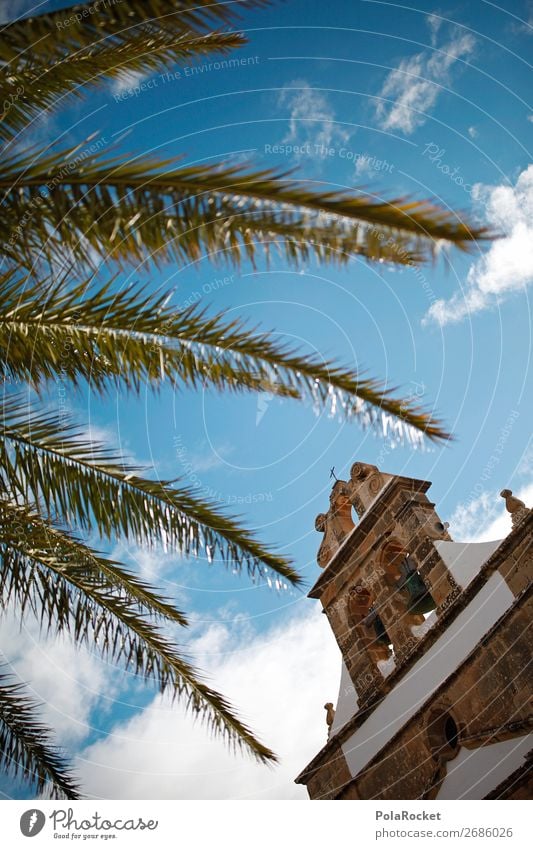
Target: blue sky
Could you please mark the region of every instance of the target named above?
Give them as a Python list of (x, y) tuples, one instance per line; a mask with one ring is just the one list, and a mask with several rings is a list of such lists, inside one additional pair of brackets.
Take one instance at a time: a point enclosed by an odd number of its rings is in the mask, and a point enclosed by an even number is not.
[[(455, 437), (454, 443), (416, 451), (291, 401), (185, 392), (142, 393), (138, 399), (119, 394), (104, 401), (88, 393), (68, 397), (73, 416), (90, 425), (94, 436), (112, 440), (162, 478), (181, 477), (244, 518), (262, 537), (292, 556), (310, 585), (317, 577), (315, 515), (327, 508), (332, 464), (341, 479), (355, 459), (377, 464), (385, 471), (433, 480), (431, 494), (456, 539), (476, 538), (504, 526), (497, 492), (504, 487), (532, 495), (530, 316), (529, 286), (533, 280), (532, 229), (533, 196), (531, 72), (533, 5), (517, 0), (502, 7), (483, 1), (438, 6), (346, 0), (331, 5), (295, 0), (243, 15), (249, 45), (234, 56), (248, 60), (237, 68), (192, 70), (175, 66), (170, 78), (160, 74), (118, 82), (37, 123), (35, 139), (44, 143), (80, 144), (91, 134), (126, 153), (183, 154), (189, 164), (230, 158), (279, 169), (295, 168), (309, 181), (348, 189), (363, 185), (378, 196), (426, 196), (498, 229), (506, 237), (492, 247), (466, 256), (453, 250), (420, 270), (399, 270), (354, 260), (342, 270), (313, 263), (289, 269), (281, 258), (238, 270), (206, 260), (186, 269), (170, 265), (157, 272), (150, 263), (122, 278), (175, 288), (174, 304), (197, 300), (273, 330), (300, 347), (363, 368), (438, 410)], [(302, 697), (302, 686), (313, 705), (295, 744), (295, 728), (278, 741), (287, 765), (268, 787), (238, 763), (229, 768), (220, 753), (220, 771), (231, 769), (233, 794), (292, 798), (290, 779), (323, 738), (322, 703), (332, 697), (338, 674), (336, 652), (312, 603), (296, 592), (277, 592), (204, 562), (186, 563), (175, 555), (115, 549), (196, 614), (191, 646), (211, 673), (234, 689), (228, 693), (268, 741), (278, 733), (261, 714), (258, 691), (266, 702), (259, 657), (268, 645), (275, 648), (263, 665), (284, 663), (278, 644), (284, 631), (295, 635), (285, 654), (287, 668), (268, 683), (274, 705)], [(87, 682), (64, 683), (65, 702), (56, 707), (63, 718), (80, 709), (82, 716), (68, 742), (81, 753), (80, 766), (94, 794), (119, 792), (106, 770), (93, 766), (99, 758), (123, 763), (129, 757), (118, 745), (125, 727), (142, 739), (157, 705), (150, 690), (132, 683), (121, 689), (95, 658), (89, 658)], [(174, 796), (201, 794), (190, 777), (210, 744), (183, 722), (178, 743), (187, 739), (187, 780), (167, 777), (156, 789)], [(125, 796), (152, 792), (138, 763), (118, 780)], [(17, 669), (31, 675), (30, 655), (39, 639), (26, 633)], [(219, 773), (206, 782), (212, 795), (224, 795)], [(299, 692), (288, 692), (295, 668), (304, 677)], [(77, 703), (71, 688), (92, 694)], [(98, 749), (86, 748), (111, 730)], [(36, 691), (50, 700), (44, 679)], [(19, 14), (32, 8), (31, 3), (19, 3)]]

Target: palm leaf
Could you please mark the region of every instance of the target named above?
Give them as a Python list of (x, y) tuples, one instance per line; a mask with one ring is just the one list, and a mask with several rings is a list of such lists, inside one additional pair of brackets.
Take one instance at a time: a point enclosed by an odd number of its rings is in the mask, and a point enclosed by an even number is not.
[(152, 547), (156, 542), (180, 551), (186, 556), (199, 556), (202, 548), (209, 562), (217, 559), (236, 568), (245, 567), (251, 576), (268, 577), (270, 570), (295, 585), (303, 581), (289, 561), (260, 544), (250, 532), (240, 526), (235, 518), (222, 511), (215, 503), (198, 498), (194, 488), (176, 485), (174, 481), (154, 481), (141, 476), (139, 467), (126, 464), (121, 457), (92, 442), (62, 418), (26, 409), (21, 399), (16, 396), (6, 400), (0, 413), (0, 419), (4, 440), (0, 445), (0, 464), (5, 471), (6, 487), (13, 496), (41, 504), (50, 516), (55, 513), (68, 524), (75, 522), (87, 532), (95, 531), (108, 540), (118, 535)]
[[(244, 257), (254, 261), (258, 243), (268, 256), (272, 244), (283, 250), (289, 262), (298, 262), (312, 254), (321, 259), (347, 260), (353, 254), (411, 265), (432, 253), (437, 242), (449, 242), (465, 250), (492, 236), (486, 227), (475, 227), (429, 202), (398, 198), (386, 202), (361, 191), (312, 191), (285, 172), (255, 171), (227, 165), (176, 167), (176, 160), (104, 158), (101, 151), (78, 153), (71, 150), (47, 155), (37, 151), (4, 159), (0, 166), (0, 191), (4, 191), (4, 204), (11, 214), (0, 231), (8, 256), (20, 255), (27, 264), (40, 255), (51, 258), (65, 255), (66, 248), (78, 262), (86, 262), (90, 248), (101, 258), (124, 262), (173, 258), (182, 263), (200, 259), (205, 252), (215, 259), (221, 254), (238, 266)], [(24, 221), (24, 226), (16, 230), (10, 221)]]
[(53, 799), (80, 799), (79, 789), (60, 751), (51, 744), (51, 731), (39, 720), (38, 713), (39, 706), (31, 699), (23, 694), (23, 685), (11, 683), (6, 673), (0, 673), (0, 764), (13, 778), (22, 777), (40, 793), (47, 791)]
[(125, 42), (139, 30), (156, 34), (163, 31), (170, 37), (183, 30), (203, 32), (223, 27), (232, 27), (239, 22), (239, 9), (253, 9), (269, 5), (268, 0), (241, 0), (229, 3), (214, 3), (209, 0), (129, 0), (125, 3), (102, 4), (96, 3), (78, 4), (55, 11), (19, 19), (3, 27), (0, 48), (0, 59), (7, 62), (17, 61), (21, 55), (26, 56), (28, 62), (34, 62), (44, 66), (63, 59), (86, 49), (92, 49), (104, 38), (119, 45)]
[(66, 100), (74, 95), (81, 97), (85, 94), (85, 86), (101, 83), (104, 79), (124, 79), (127, 83), (128, 75), (156, 73), (172, 63), (191, 58), (202, 57), (215, 53), (223, 54), (242, 45), (245, 39), (237, 33), (210, 33), (203, 35), (192, 32), (151, 31), (146, 29), (130, 32), (126, 30), (120, 43), (115, 39), (105, 39), (99, 42), (88, 51), (80, 51), (51, 65), (43, 67), (22, 61), (12, 63), (4, 73), (0, 73), (0, 102), (4, 104), (4, 112), (0, 120), (0, 138), (7, 140), (14, 138), (15, 132), (29, 125), (33, 118), (52, 108), (56, 109), (67, 104)]
[[(9, 553), (7, 568), (16, 571), (25, 597), (30, 596), (35, 586), (38, 594), (50, 581), (54, 590), (46, 595), (53, 606), (50, 615), (56, 627), (69, 629), (78, 643), (97, 644), (103, 654), (121, 662), (134, 673), (156, 682), (161, 692), (177, 698), (215, 733), (232, 746), (245, 749), (260, 762), (276, 761), (274, 754), (254, 737), (251, 731), (235, 715), (226, 699), (201, 681), (198, 672), (180, 654), (176, 646), (159, 631), (148, 618), (137, 611), (137, 600), (110, 587), (107, 580), (102, 580), (86, 561), (94, 558), (94, 553), (64, 530), (57, 528), (29, 507), (17, 505), (4, 498), (0, 498), (0, 546), (3, 553)], [(39, 606), (44, 617), (47, 605), (42, 601)]]
[(430, 439), (449, 439), (441, 423), (410, 400), (395, 397), (377, 381), (336, 363), (301, 353), (278, 341), (274, 333), (259, 332), (238, 320), (229, 320), (223, 312), (209, 317), (204, 310), (194, 307), (178, 310), (168, 304), (168, 295), (151, 296), (134, 287), (117, 292), (112, 282), (93, 291), (89, 280), (68, 288), (61, 285), (36, 286), (28, 279), (10, 272), (0, 276), (0, 344), (5, 350), (3, 373), (7, 379), (29, 381), (38, 388), (46, 380), (56, 378), (78, 384), (81, 379), (90, 381), (95, 389), (103, 391), (113, 379), (136, 391), (147, 382), (154, 388), (166, 380), (173, 386), (213, 386), (218, 389), (269, 391), (282, 396), (308, 400), (319, 409), (336, 407), (341, 414), (381, 430), (392, 426), (383, 416), (396, 418), (399, 432), (409, 434), (409, 428), (422, 432)]
[[(126, 597), (142, 614), (184, 626), (189, 625), (186, 616), (158, 594), (156, 590), (118, 562), (101, 555), (71, 535), (62, 540), (64, 560), (69, 559), (75, 566), (76, 570), (88, 580), (95, 581), (111, 595), (115, 593)], [(22, 569), (16, 556), (6, 547), (3, 551), (3, 557), (0, 575), (0, 609), (5, 610), (12, 601), (17, 604), (22, 616), (28, 608), (42, 624), (49, 630), (53, 627), (59, 632), (69, 625), (69, 605), (64, 605), (57, 583), (49, 580), (49, 576), (33, 570), (27, 573)], [(54, 546), (50, 555), (55, 556)]]

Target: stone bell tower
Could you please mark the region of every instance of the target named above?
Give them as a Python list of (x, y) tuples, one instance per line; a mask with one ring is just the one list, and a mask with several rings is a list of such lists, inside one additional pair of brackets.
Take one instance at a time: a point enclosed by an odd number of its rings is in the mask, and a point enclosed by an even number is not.
[(314, 527), (323, 534), (317, 561), (324, 571), (308, 595), (320, 600), (342, 654), (341, 684), (336, 709), (327, 702), (328, 739), (324, 747), (296, 780), (306, 785), (311, 798), (370, 799), (493, 798), (524, 798), (528, 772), (527, 755), (533, 744), (529, 697), (527, 623), (532, 562), (531, 545), (533, 513), (508, 490), (501, 492), (513, 519), (513, 530), (505, 540), (486, 543), (454, 543), (426, 493), (430, 482), (383, 473), (376, 466), (355, 462), (348, 481), (336, 481), (331, 491), (329, 512), (318, 515)]

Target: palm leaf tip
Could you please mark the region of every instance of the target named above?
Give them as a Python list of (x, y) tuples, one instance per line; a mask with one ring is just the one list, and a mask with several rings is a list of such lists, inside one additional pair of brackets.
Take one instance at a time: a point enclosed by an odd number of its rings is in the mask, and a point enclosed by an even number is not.
[(57, 799), (81, 799), (79, 787), (60, 749), (53, 745), (50, 730), (39, 720), (39, 707), (34, 701), (24, 694), (22, 685), (13, 683), (6, 674), (0, 672), (0, 763), (14, 778), (22, 777), (39, 792)]
[[(17, 242), (21, 261), (28, 265), (45, 244), (46, 258), (61, 256), (67, 245), (78, 265), (87, 266), (87, 244), (103, 258), (111, 258), (121, 263), (149, 258), (157, 264), (170, 257), (182, 263), (197, 261), (207, 251), (212, 258), (223, 257), (239, 267), (244, 257), (253, 263), (260, 249), (268, 259), (272, 250), (283, 250), (289, 262), (295, 266), (313, 256), (322, 261), (345, 263), (354, 256), (401, 265), (417, 265), (435, 255), (440, 244), (450, 244), (469, 251), (480, 241), (495, 237), (493, 233), (429, 202), (404, 199), (383, 200), (360, 191), (316, 191), (276, 170), (256, 171), (231, 165), (185, 166), (177, 159), (167, 161), (135, 157), (127, 163), (99, 152), (84, 159), (83, 168), (61, 170), (66, 151), (51, 156), (17, 157), (4, 161), (0, 170), (0, 186), (6, 190), (6, 201), (21, 218), (31, 208), (31, 222)], [(68, 215), (59, 218), (49, 206), (34, 207), (41, 186), (52, 181), (68, 200)], [(9, 245), (9, 226), (0, 234)]]
[(6, 580), (2, 572), (9, 571), (11, 575), (9, 590), (20, 607), (28, 606), (35, 611), (42, 607), (41, 626), (53, 625), (57, 632), (68, 631), (78, 644), (95, 643), (102, 654), (122, 663), (126, 670), (156, 684), (160, 691), (179, 701), (190, 710), (217, 736), (262, 762), (272, 761), (275, 757), (271, 751), (255, 738), (252, 732), (239, 718), (224, 697), (204, 683), (199, 673), (181, 653), (179, 649), (150, 619), (151, 607), (144, 603), (145, 610), (140, 610), (136, 593), (117, 592), (116, 586), (102, 575), (101, 566), (86, 564), (83, 551), (73, 556), (82, 546), (74, 541), (71, 535), (46, 520), (30, 508), (19, 506), (0, 498), (0, 538), (3, 549), (7, 548), (9, 556), (0, 558), (0, 577), (5, 588)]

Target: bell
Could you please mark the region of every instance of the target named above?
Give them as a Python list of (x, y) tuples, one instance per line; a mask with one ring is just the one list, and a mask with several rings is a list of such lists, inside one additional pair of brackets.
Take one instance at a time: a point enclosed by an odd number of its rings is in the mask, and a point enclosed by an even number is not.
[(391, 642), (384, 625), (376, 610), (372, 606), (367, 615), (363, 621), (363, 624), (368, 628), (373, 626), (376, 637), (376, 641), (389, 646)]
[(428, 613), (437, 607), (430, 593), (427, 589), (418, 572), (410, 564), (407, 557), (400, 566), (401, 578), (396, 582), (397, 589), (407, 590), (409, 601), (408, 611), (413, 614), (421, 614)]

